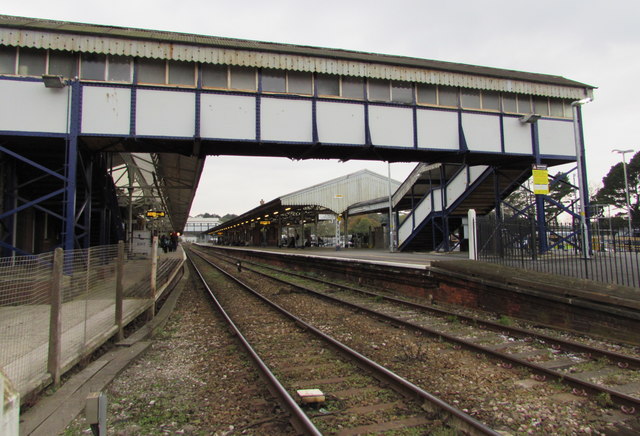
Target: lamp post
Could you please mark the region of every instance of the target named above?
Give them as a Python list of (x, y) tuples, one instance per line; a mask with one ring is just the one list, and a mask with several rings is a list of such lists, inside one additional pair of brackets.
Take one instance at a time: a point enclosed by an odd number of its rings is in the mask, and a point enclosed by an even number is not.
[(390, 161), (388, 161), (388, 186), (389, 208), (389, 250), (392, 254), (395, 250), (395, 227), (393, 213), (392, 193), (391, 174), (391, 170)]
[(627, 170), (627, 166), (625, 154), (635, 152), (631, 149), (623, 150), (615, 149), (611, 151), (618, 153), (622, 155), (623, 166), (623, 170), (625, 186), (626, 204), (628, 215), (628, 225), (629, 237), (633, 236), (632, 235), (632, 219), (630, 201), (630, 196), (628, 182)]
[(573, 119), (574, 135), (579, 190), (580, 216), (580, 224), (582, 236), (583, 249), (584, 259), (590, 259), (588, 235), (586, 221), (586, 200), (584, 191), (585, 183), (583, 171), (584, 166), (583, 161), (583, 148), (581, 132), (578, 117), (579, 106), (581, 106), (592, 101), (592, 98), (585, 98), (571, 103)]

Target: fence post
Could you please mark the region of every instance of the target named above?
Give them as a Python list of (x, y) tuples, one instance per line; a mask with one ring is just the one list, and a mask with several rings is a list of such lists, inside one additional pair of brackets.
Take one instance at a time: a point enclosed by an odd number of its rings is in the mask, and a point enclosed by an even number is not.
[(0, 368), (0, 434), (8, 436), (19, 436), (20, 408), (20, 396), (2, 370)]
[(155, 298), (157, 290), (157, 275), (158, 253), (158, 237), (154, 235), (152, 239), (151, 256), (151, 261), (150, 284), (150, 292), (149, 297), (151, 300), (151, 305), (147, 312), (147, 316), (148, 320), (152, 320), (155, 315)]
[(48, 371), (51, 375), (55, 386), (59, 385), (61, 374), (61, 345), (62, 325), (61, 327), (62, 316), (61, 312), (62, 308), (62, 285), (64, 258), (64, 250), (59, 247), (54, 251), (53, 266), (50, 289), (50, 318), (49, 339), (48, 362)]
[(118, 329), (117, 336), (117, 340), (120, 341), (124, 339), (123, 327), (124, 281), (124, 263), (125, 247), (123, 241), (118, 241), (118, 249), (116, 265), (116, 290), (115, 313), (115, 322)]
[(468, 211), (468, 221), (469, 243), (469, 260), (477, 260), (478, 256), (477, 249), (477, 225), (476, 212), (473, 208)]
[(532, 215), (530, 219), (531, 229), (530, 227), (531, 237), (531, 248), (530, 246), (531, 252), (531, 258), (533, 261), (537, 261), (538, 237), (537, 239), (536, 234), (538, 227), (536, 226), (535, 217)]

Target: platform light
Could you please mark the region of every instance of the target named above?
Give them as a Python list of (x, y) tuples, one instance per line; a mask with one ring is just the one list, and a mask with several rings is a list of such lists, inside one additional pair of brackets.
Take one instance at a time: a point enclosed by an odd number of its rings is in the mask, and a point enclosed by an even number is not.
[(527, 124), (532, 124), (536, 122), (541, 118), (541, 114), (530, 113), (532, 114), (523, 115), (523, 116), (519, 118), (519, 121), (524, 124), (529, 123)]
[(586, 173), (586, 169), (583, 164), (583, 151), (584, 145), (582, 142), (582, 137), (578, 117), (578, 107), (591, 102), (593, 98), (585, 98), (571, 103), (572, 113), (572, 118), (574, 130), (574, 136), (576, 159), (578, 179), (578, 195), (580, 211), (580, 224), (582, 237), (583, 253), (585, 259), (590, 259), (588, 232), (586, 209), (586, 203), (588, 200), (588, 186), (584, 185), (587, 178), (583, 168)]
[(45, 87), (48, 88), (63, 88), (65, 85), (65, 83), (62, 76), (58, 75), (50, 75), (46, 74), (41, 76)]
[(284, 210), (287, 211), (291, 210), (291, 207), (289, 207)]
[(628, 181), (626, 155), (628, 153), (632, 153), (636, 150), (630, 149), (623, 150), (615, 149), (611, 151), (618, 153), (622, 155), (623, 169), (624, 178), (625, 186), (625, 192), (626, 204), (628, 216), (628, 226), (629, 236), (633, 235), (632, 234), (632, 209), (630, 203), (630, 197)]

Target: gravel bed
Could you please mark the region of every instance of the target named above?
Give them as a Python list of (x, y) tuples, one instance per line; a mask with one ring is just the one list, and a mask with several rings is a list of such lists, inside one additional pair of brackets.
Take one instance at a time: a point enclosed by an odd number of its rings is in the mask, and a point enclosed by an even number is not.
[(508, 369), (501, 367), (499, 362), (424, 336), (400, 329), (315, 298), (305, 297), (303, 293), (288, 291), (284, 285), (266, 285), (266, 279), (243, 272), (242, 279), (253, 284), (274, 297), (277, 302), (346, 344), (473, 416), (505, 434), (608, 434), (617, 432), (613, 424), (627, 418), (620, 411), (606, 407), (606, 399), (588, 398), (573, 395), (570, 387), (554, 382), (536, 382), (526, 369)]
[[(108, 400), (108, 434), (121, 436), (182, 434), (187, 435), (286, 435), (292, 433), (286, 419), (236, 341), (229, 333), (225, 324), (218, 317), (201, 288), (187, 284), (172, 315), (162, 332), (157, 336), (151, 348), (115, 379), (106, 392)], [(81, 415), (66, 430), (65, 435), (93, 434)]]
[[(108, 417), (110, 435), (154, 435), (158, 434), (229, 435), (237, 434), (284, 435), (291, 433), (290, 427), (257, 374), (217, 316), (212, 316), (212, 310), (202, 290), (187, 285), (170, 320), (149, 351), (126, 370), (112, 383), (107, 392), (109, 404)], [(503, 368), (490, 360), (440, 342), (390, 327), (386, 324), (284, 289), (283, 285), (266, 285), (266, 292), (279, 295), (282, 304), (294, 308), (303, 317), (309, 317), (312, 323), (373, 359), (405, 376), (413, 382), (506, 434), (565, 434), (615, 434), (613, 423), (623, 418), (618, 411), (605, 407), (593, 399), (573, 396), (567, 387), (551, 382), (536, 382), (523, 370)], [(81, 416), (67, 430), (67, 435), (92, 434)], [(265, 279), (252, 279), (265, 286)]]

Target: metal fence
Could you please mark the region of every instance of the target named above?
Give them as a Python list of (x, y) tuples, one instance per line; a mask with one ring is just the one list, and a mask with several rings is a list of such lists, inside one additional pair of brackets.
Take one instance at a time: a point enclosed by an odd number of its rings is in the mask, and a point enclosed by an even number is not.
[[(127, 254), (126, 246), (120, 245), (93, 247), (85, 250), (57, 251), (34, 256), (0, 258), (0, 366), (19, 391), (21, 396), (59, 379), (60, 375), (111, 337), (121, 332), (123, 326), (152, 306), (155, 301), (181, 266), (183, 259), (183, 252), (161, 255), (156, 263), (147, 258), (136, 258)], [(157, 283), (152, 285), (154, 276)]]
[(547, 226), (546, 231), (542, 234), (533, 221), (523, 219), (506, 221), (499, 221), (491, 216), (477, 217), (478, 260), (531, 270), (634, 287), (640, 287), (640, 238), (629, 236), (628, 229), (601, 228), (596, 221), (590, 225), (589, 234), (590, 247), (585, 254), (578, 224), (557, 225)]

